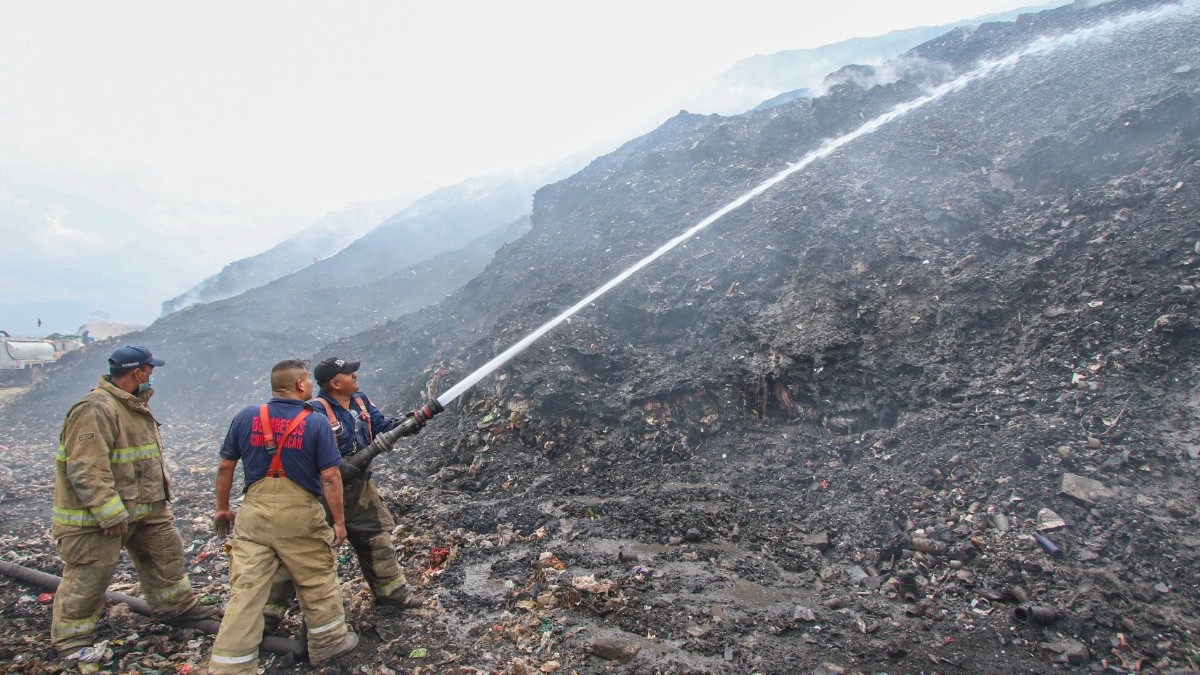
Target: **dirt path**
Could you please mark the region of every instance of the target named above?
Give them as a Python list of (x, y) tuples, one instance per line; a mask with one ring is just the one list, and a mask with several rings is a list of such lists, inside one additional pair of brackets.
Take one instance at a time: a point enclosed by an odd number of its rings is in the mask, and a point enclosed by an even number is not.
[(28, 390), (28, 386), (13, 386), (5, 385), (0, 387), (0, 404), (6, 403), (8, 401), (19, 396)]

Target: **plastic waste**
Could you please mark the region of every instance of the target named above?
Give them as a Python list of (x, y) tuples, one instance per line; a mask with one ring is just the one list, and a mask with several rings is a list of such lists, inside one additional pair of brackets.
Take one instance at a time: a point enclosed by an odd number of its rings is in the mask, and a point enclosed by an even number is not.
[(1014, 609), (1013, 614), (1014, 618), (1019, 622), (1024, 623), (1033, 622), (1043, 624), (1048, 624), (1056, 622), (1060, 617), (1059, 612), (1052, 608), (1041, 606), (1029, 605), (1027, 606), (1019, 606)]
[(104, 640), (94, 645), (82, 649), (68, 657), (71, 660), (76, 660), (82, 663), (94, 663), (112, 658), (112, 651), (108, 647), (108, 641)]
[(1049, 555), (1053, 558), (1058, 559), (1062, 558), (1064, 554), (1060, 547), (1047, 537), (1039, 532), (1034, 532), (1033, 536), (1040, 547)]

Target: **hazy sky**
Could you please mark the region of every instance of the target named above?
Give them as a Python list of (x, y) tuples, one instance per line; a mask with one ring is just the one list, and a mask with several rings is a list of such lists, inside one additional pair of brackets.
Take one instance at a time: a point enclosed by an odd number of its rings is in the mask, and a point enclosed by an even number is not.
[[(548, 163), (600, 144), (646, 132), (671, 115), (684, 96), (747, 55), (810, 47), (906, 27), (944, 23), (1031, 4), (1031, 0), (844, 0), (840, 2), (554, 1), (324, 2), (33, 2), (0, 0), (0, 236), (0, 303), (107, 294), (110, 313), (137, 305), (134, 319), (148, 320), (147, 310), (230, 262), (265, 249), (325, 214), (353, 202), (415, 197), (465, 177)], [(91, 272), (87, 284), (70, 277), (81, 269)]]

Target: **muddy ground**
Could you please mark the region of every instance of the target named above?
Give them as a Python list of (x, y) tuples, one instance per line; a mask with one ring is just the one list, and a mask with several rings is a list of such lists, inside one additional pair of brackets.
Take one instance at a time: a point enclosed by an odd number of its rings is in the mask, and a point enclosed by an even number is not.
[[(1068, 7), (1005, 24), (954, 33), (914, 50), (911, 76), (867, 90), (840, 84), (829, 95), (729, 119), (683, 114), (536, 196), (531, 234), (503, 248), (486, 271), (441, 304), (322, 349), (364, 360), (360, 381), (389, 411), (411, 410), (663, 242), (815, 148), (983, 58), (1003, 56), (1039, 37), (1117, 21), (1111, 32), (1079, 38), (949, 94), (851, 143), (724, 219), (552, 332), (374, 465), (377, 479), (401, 526), (394, 534), (406, 571), (428, 605), (406, 614), (370, 606), (352, 559), (342, 556), (349, 616), (365, 639), (356, 656), (324, 672), (721, 672), (1181, 672), (1200, 667), (1200, 540), (1197, 491), (1200, 421), (1196, 299), (1200, 282), (1200, 28), (1193, 3), (1115, 2), (1092, 8)], [(70, 399), (43, 386), (5, 406), (0, 502), (7, 517), (2, 556), (53, 573), (59, 566), (46, 535), (54, 429)], [(220, 604), (226, 560), (208, 530), (214, 460), (227, 415), (216, 389), (210, 405), (175, 406), (165, 428), (180, 496), (176, 504), (196, 587)], [(212, 638), (142, 622), (114, 609), (108, 672), (184, 671), (199, 666)], [(49, 673), (47, 600), (25, 586), (1, 580), (0, 668)], [(267, 673), (306, 672), (308, 667), (279, 657), (265, 662)], [(114, 587), (136, 591), (127, 567)]]

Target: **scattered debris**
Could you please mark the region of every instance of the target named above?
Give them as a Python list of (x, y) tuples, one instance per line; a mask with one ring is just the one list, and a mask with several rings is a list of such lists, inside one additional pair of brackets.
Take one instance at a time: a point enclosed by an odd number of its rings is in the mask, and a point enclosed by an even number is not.
[(1076, 640), (1065, 639), (1051, 643), (1039, 643), (1041, 658), (1048, 663), (1059, 663), (1075, 665), (1086, 663), (1088, 659), (1088, 651), (1087, 646)]
[(1037, 515), (1037, 529), (1042, 532), (1051, 532), (1067, 527), (1066, 523), (1059, 515), (1049, 508), (1042, 508)]
[[(1198, 94), (1176, 66), (1200, 62), (1195, 20), (1155, 24), (1154, 39), (1117, 33), (1084, 49), (1032, 59), (837, 149), (814, 170), (798, 172), (564, 323), (372, 466), (384, 500), (396, 515), (398, 559), (425, 605), (409, 613), (375, 605), (351, 554), (339, 557), (348, 617), (364, 639), (351, 668), (366, 672), (593, 672), (636, 657), (644, 672), (940, 672), (969, 670), (1003, 652), (997, 671), (1188, 669), (1200, 651), (1197, 518), (1200, 358)], [(335, 343), (364, 364), (363, 387), (392, 415), (436, 395), (674, 233), (672, 223), (695, 222), (814, 148), (990, 57), (1004, 55), (1042, 32), (1058, 34), (1152, 4), (1120, 2), (1071, 5), (921, 46), (919, 62), (935, 65), (868, 90), (845, 81), (825, 96), (729, 117), (678, 114), (657, 130), (537, 193), (530, 235), (501, 249), (489, 269), (436, 309), (372, 318), (373, 328)], [(161, 413), (191, 582), (208, 601), (227, 598), (228, 557), (211, 532), (212, 465), (232, 404), (267, 394), (266, 370), (283, 347), (278, 326), (249, 328), (232, 303), (194, 308), (141, 334), (166, 353)], [(3, 404), (0, 497), (7, 518), (0, 557), (42, 571), (62, 569), (47, 531), (54, 436), (66, 406), (96, 380), (90, 369), (58, 393), (48, 381)], [(145, 621), (116, 606), (106, 609), (102, 671), (182, 672), (202, 665), (211, 637)], [(0, 579), (0, 663), (38, 675), (62, 670), (50, 657), (47, 606), (29, 586)], [(287, 349), (301, 355), (323, 349), (330, 336), (318, 329)], [(113, 578), (113, 589), (136, 595), (138, 579), (124, 559)], [(266, 656), (266, 673), (297, 672), (295, 657)], [(226, 365), (192, 355), (196, 346), (240, 356)], [(294, 607), (277, 631), (295, 639), (301, 627)], [(380, 283), (395, 304), (421, 291)], [(1037, 619), (1038, 606), (1059, 613), (1052, 624)], [(304, 321), (312, 306), (289, 306)]]
[(600, 638), (591, 642), (588, 648), (592, 654), (604, 659), (621, 663), (626, 663), (633, 659), (641, 650), (641, 646), (635, 644), (628, 640), (617, 638)]
[(1111, 498), (1115, 496), (1115, 492), (1111, 490), (1099, 481), (1068, 473), (1063, 475), (1061, 489), (1061, 493), (1088, 504), (1093, 504), (1100, 499)]
[(573, 587), (583, 592), (595, 594), (605, 594), (611, 591), (615, 586), (613, 581), (605, 579), (597, 580), (594, 575), (574, 577), (571, 582)]

